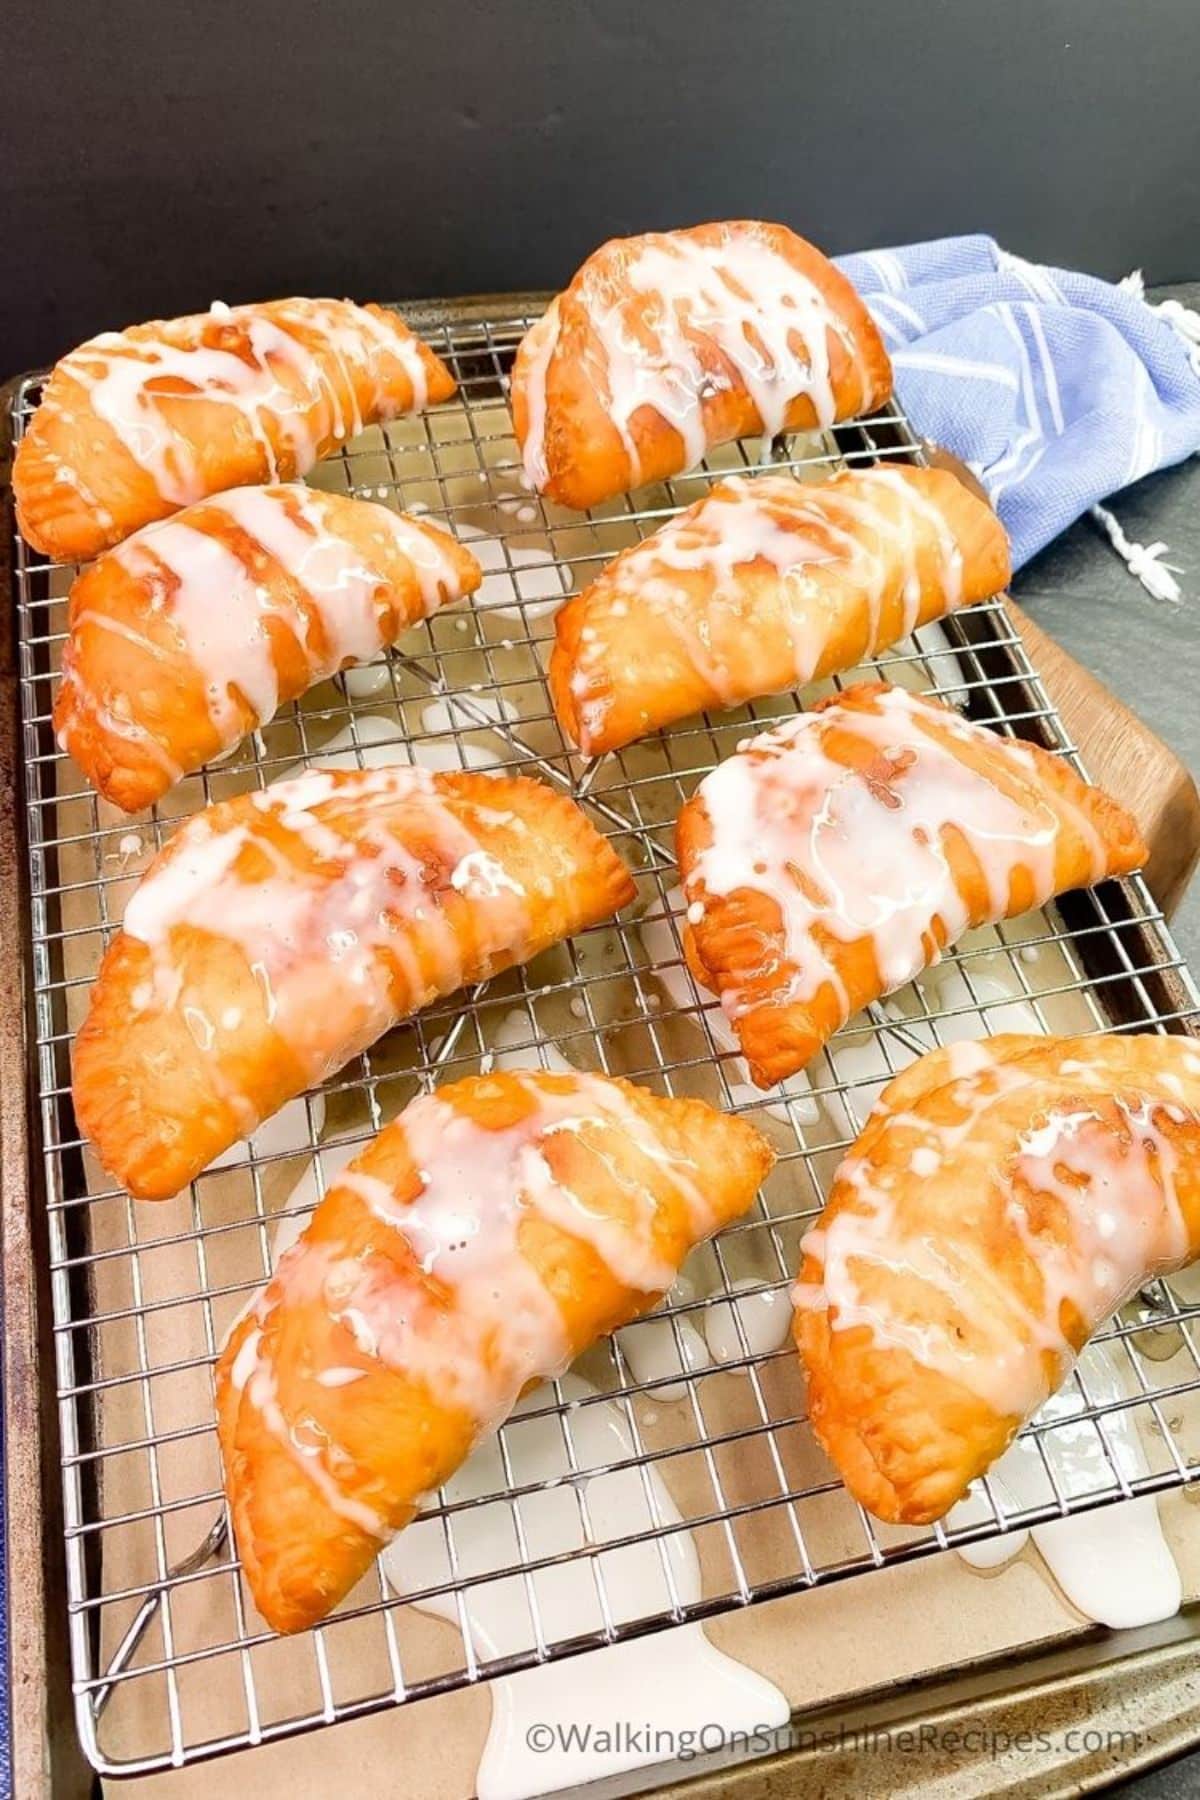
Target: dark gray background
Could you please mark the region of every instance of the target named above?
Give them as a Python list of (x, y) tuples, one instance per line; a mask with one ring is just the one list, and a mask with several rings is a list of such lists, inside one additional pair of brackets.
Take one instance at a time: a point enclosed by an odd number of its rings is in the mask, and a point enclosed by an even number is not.
[(308, 291), (378, 299), (559, 284), (605, 235), (737, 214), (782, 219), (833, 252), (964, 230), (987, 230), (1021, 253), (1115, 276), (1141, 264), (1152, 281), (1194, 276), (1200, 263), (1200, 147), (1195, 86), (1200, 60), (1199, 0), (546, 0), (188, 0), (20, 0), (7, 11), (0, 158), (0, 221), (6, 253), (0, 288), (0, 378), (56, 356), (96, 330), (229, 301)]

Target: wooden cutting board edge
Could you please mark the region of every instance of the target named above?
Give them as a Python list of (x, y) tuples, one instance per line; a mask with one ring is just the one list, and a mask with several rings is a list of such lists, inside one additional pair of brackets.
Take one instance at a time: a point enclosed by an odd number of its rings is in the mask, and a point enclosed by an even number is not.
[(1189, 771), (1174, 752), (1147, 726), (1008, 597), (1004, 602), (1029, 658), (1079, 755), (1090, 778), (1114, 796), (1135, 817), (1150, 851), (1143, 875), (1152, 894), (1168, 920), (1178, 906), (1200, 859), (1200, 793)]
[[(1150, 851), (1143, 874), (1151, 893), (1166, 918), (1170, 919), (1187, 889), (1200, 857), (1200, 792), (1185, 765), (1163, 741), (1006, 595), (1003, 600), (1028, 657), (1092, 781), (1103, 787), (1132, 814)], [(975, 474), (955, 455), (927, 439), (922, 445), (929, 462), (952, 473), (988, 505), (989, 497)]]

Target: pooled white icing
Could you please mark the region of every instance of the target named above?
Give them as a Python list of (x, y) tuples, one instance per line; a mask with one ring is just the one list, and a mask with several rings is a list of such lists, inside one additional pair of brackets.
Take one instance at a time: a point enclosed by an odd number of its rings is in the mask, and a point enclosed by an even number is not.
[[(448, 1504), (497, 1496), (453, 1515), (455, 1566), (450, 1563), (444, 1522), (418, 1519), (383, 1552), (380, 1563), (395, 1591), (467, 1632), (477, 1657), (494, 1660), (535, 1650), (538, 1640), (559, 1641), (696, 1604), (704, 1596), (698, 1555), (667, 1486), (656, 1464), (637, 1466), (641, 1447), (625, 1410), (570, 1373), (559, 1388), (570, 1413), (570, 1451), (557, 1413), (522, 1420), (522, 1413), (546, 1408), (548, 1395), (539, 1389), (518, 1405), (503, 1455), (496, 1439), (483, 1443), (443, 1489)], [(781, 1727), (790, 1713), (786, 1697), (772, 1684), (711, 1646), (698, 1625), (684, 1625), (662, 1635), (628, 1641), (491, 1681), (491, 1724), (474, 1789), (480, 1800), (523, 1800), (663, 1761), (663, 1743), (718, 1722), (729, 1734)], [(515, 1520), (518, 1513), (529, 1555), (561, 1554), (562, 1560), (531, 1575), (479, 1580), (519, 1566), (524, 1558)], [(613, 1721), (628, 1721), (636, 1728), (617, 1741)], [(510, 1481), (528, 1491), (515, 1503), (505, 1497)], [(582, 1553), (611, 1543), (595, 1563)]]
[[(136, 338), (126, 333), (102, 333), (63, 359), (59, 367), (84, 387), (97, 416), (107, 423), (133, 460), (150, 476), (164, 501), (180, 507), (202, 498), (209, 490), (198, 446), (171, 424), (158, 399), (167, 393), (175, 403), (195, 396), (235, 407), (264, 456), (267, 475), (307, 473), (322, 452), (317, 420), (339, 441), (355, 434), (365, 422), (356, 398), (360, 381), (370, 397), (370, 417), (388, 418), (400, 409), (389, 396), (380, 360), (400, 361), (413, 389), (412, 406), (423, 407), (427, 396), (424, 367), (416, 340), (397, 321), (393, 327), (349, 301), (293, 299), (260, 306), (235, 307), (213, 316), (224, 329), (241, 328), (237, 348), (211, 347), (198, 340), (186, 346), (172, 341), (182, 325), (204, 326), (201, 318), (145, 328)], [(321, 334), (323, 355), (316, 354), (303, 339), (310, 332)]]
[[(360, 772), (354, 779), (317, 769), (248, 797), (235, 821), (214, 826), (211, 811), (187, 821), (129, 900), (123, 929), (152, 951), (155, 995), (162, 1006), (179, 1004), (182, 976), (172, 939), (177, 928), (188, 926), (227, 937), (241, 950), (264, 996), (270, 1019), (314, 1085), (396, 1023), (395, 974), (403, 971), (414, 1008), (460, 986), (467, 975), (461, 946), (440, 898), (452, 886), (477, 902), (472, 953), (482, 959), (520, 949), (527, 935), (528, 915), (523, 895), (480, 858), (481, 845), (440, 798), (434, 777), (422, 769), (390, 768)], [(320, 985), (335, 977), (339, 993), (339, 1032), (333, 1032), (316, 999)], [(220, 1044), (219, 1023), (203, 1017), (202, 998), (189, 994), (188, 1006), (198, 1012), (197, 1042)], [(420, 965), (405, 936), (409, 923), (422, 927), (425, 961)]]
[[(364, 713), (310, 753), (311, 764), (322, 769), (375, 769), (413, 765), (433, 773), (470, 769), (494, 768), (499, 758), (477, 739), (409, 740), (399, 719), (382, 713)], [(422, 709), (421, 722), (425, 731), (442, 732), (445, 724), (430, 722), (432, 716), (441, 719), (440, 702)], [(300, 773), (305, 765), (296, 765), (293, 773)]]
[[(639, 409), (648, 405), (680, 434), (684, 469), (700, 463), (708, 446), (703, 400), (729, 383), (729, 376), (704, 364), (697, 343), (707, 341), (709, 363), (715, 348), (753, 402), (766, 436), (783, 431), (790, 405), (802, 396), (810, 399), (819, 426), (830, 426), (838, 415), (831, 374), (831, 338), (839, 342), (867, 385), (853, 332), (816, 286), (776, 249), (761, 227), (737, 224), (724, 227), (715, 243), (686, 232), (644, 235), (621, 246), (617, 268), (604, 256), (585, 266), (571, 299), (584, 310), (596, 343), (593, 378), (630, 461), (629, 487), (643, 479), (633, 422)], [(545, 486), (546, 376), (558, 342), (558, 307), (539, 324), (525, 385), (529, 421), (522, 453), (526, 478), (535, 489)]]
[(390, 696), (392, 689), (391, 665), (388, 659), (380, 657), (362, 665), (349, 667), (342, 673), (342, 680), (349, 695), (354, 699), (367, 700)]
[[(459, 697), (450, 697), (425, 704), (420, 713), (421, 728), (431, 736), (409, 739), (399, 717), (383, 712), (363, 712), (322, 744), (309, 749), (310, 764), (321, 769), (378, 769), (412, 764), (433, 774), (468, 769), (494, 769), (501, 758), (500, 745), (488, 726), (481, 723), (479, 715), (499, 726), (516, 715), (504, 699), (484, 693), (470, 696), (470, 711)], [(303, 775), (306, 764), (290, 764), (278, 777), (282, 781)]]
[(502, 725), (519, 717), (516, 709), (502, 695), (485, 692), (452, 695), (427, 704), (422, 711), (422, 725), (430, 732), (468, 731), (486, 729), (482, 721)]
[[(355, 770), (360, 768), (379, 769), (408, 765), (416, 761), (423, 767), (461, 767), (459, 760), (443, 765), (427, 764), (412, 755), (413, 747), (403, 735), (403, 726), (397, 718), (380, 713), (363, 713), (323, 744), (310, 750), (311, 766), (324, 770), (334, 769)], [(305, 772), (305, 764), (290, 766), (281, 779), (293, 778)]]
[(715, 1295), (704, 1311), (703, 1329), (713, 1361), (719, 1364), (743, 1361), (747, 1357), (760, 1358), (780, 1349), (788, 1339), (792, 1322), (792, 1307), (787, 1287), (768, 1287), (756, 1278), (743, 1278), (730, 1283), (730, 1296)]
[(490, 720), (500, 727), (517, 716), (516, 711), (502, 696), (482, 693), (471, 695), (469, 707), (461, 698), (452, 696), (429, 703), (421, 711), (421, 727), (434, 741), (418, 741), (412, 745), (413, 760), (424, 766), (436, 769), (457, 767), (476, 768), (494, 767), (503, 757), (508, 740), (502, 730), (498, 739), (480, 720)]
[[(973, 922), (950, 869), (942, 836), (949, 827), (962, 835), (977, 860), (986, 888), (985, 920), (1000, 920), (1009, 910), (1011, 878), (1018, 867), (1028, 871), (1035, 905), (1052, 896), (1059, 822), (1032, 782), (1014, 798), (955, 754), (956, 744), (984, 750), (1020, 776), (1023, 750), (898, 687), (878, 691), (868, 708), (837, 706), (799, 717), (751, 739), (702, 781), (698, 792), (711, 825), (711, 841), (685, 873), (684, 890), (689, 905), (748, 888), (768, 896), (779, 908), (783, 942), (776, 1002), (811, 1000), (822, 987), (831, 988), (847, 1019), (850, 1004), (834, 959), (821, 944), (822, 934), (846, 943), (869, 939), (884, 993), (896, 989), (936, 959), (935, 922), (953, 944)], [(846, 767), (826, 747), (843, 730), (875, 752), (866, 768)], [(721, 1000), (731, 1020), (761, 1004), (761, 995), (730, 983)], [(1093, 850), (1092, 880), (1103, 874), (1103, 850), (1086, 817), (1076, 808), (1072, 820)]]
[(535, 1071), (542, 1069), (554, 1074), (572, 1074), (577, 1071), (554, 1043), (536, 1041), (535, 1029), (527, 1013), (519, 1009), (512, 1009), (503, 1019), (492, 1035), (494, 1065), (497, 1069), (511, 1071), (521, 1069)]
[[(920, 686), (926, 686), (925, 675), (942, 702), (956, 708), (966, 708), (970, 697), (970, 688), (962, 660), (952, 647), (945, 627), (935, 619), (921, 627), (912, 640), (914, 647), (922, 653), (924, 672), (914, 665), (914, 673)], [(906, 673), (905, 664), (888, 671), (890, 680), (903, 681)], [(872, 670), (863, 674), (864, 679), (872, 678), (877, 672)]]
[(637, 1385), (656, 1383), (647, 1400), (668, 1403), (686, 1398), (689, 1391), (688, 1380), (678, 1378), (696, 1374), (709, 1366), (709, 1354), (703, 1338), (688, 1317), (671, 1318), (665, 1314), (654, 1313), (617, 1333), (621, 1351)]
[[(1030, 1003), (1010, 960), (970, 958), (960, 962), (948, 957), (917, 979), (931, 1009), (944, 1010), (948, 1015), (938, 1021), (938, 1039), (944, 1044), (962, 1043), (1004, 1033), (1039, 1035), (1043, 1030), (1035, 1008)], [(1081, 1010), (1080, 1026), (1092, 1023), (1090, 1016)]]
[(456, 538), (468, 547), (484, 571), (484, 579), (473, 597), (474, 607), (523, 624), (555, 611), (571, 588), (572, 570), (548, 548), (488, 536), (477, 526), (457, 521), (453, 527)]
[[(1031, 1538), (1066, 1598), (1086, 1616), (1112, 1628), (1127, 1628), (1173, 1616), (1183, 1600), (1180, 1573), (1162, 1530), (1154, 1497), (1146, 1495), (1065, 1518), (955, 1548), (972, 1567), (996, 1567), (1014, 1558)], [(1022, 1434), (989, 1472), (986, 1483), (1008, 1516), (1058, 1501), (1045, 1467), (1048, 1462), (1059, 1492), (1068, 1500), (1120, 1491), (1113, 1466), (1131, 1483), (1151, 1473), (1131, 1410), (1121, 1404), (1131, 1397), (1109, 1347), (1095, 1342), (1083, 1348), (1077, 1370), (1091, 1405), (1106, 1407), (1102, 1427), (1078, 1416), (1085, 1403), (1074, 1381), (1047, 1400), (1033, 1422), (1042, 1429), (1037, 1443), (1031, 1434)], [(994, 1509), (977, 1485), (946, 1519), (951, 1530), (992, 1521)]]

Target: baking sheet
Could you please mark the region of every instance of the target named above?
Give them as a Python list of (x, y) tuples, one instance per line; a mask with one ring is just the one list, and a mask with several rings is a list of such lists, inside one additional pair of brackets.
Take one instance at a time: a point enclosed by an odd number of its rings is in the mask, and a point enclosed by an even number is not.
[[(309, 1168), (312, 1145), (359, 1140), (403, 1105), (435, 1066), (449, 1078), (513, 1042), (753, 1110), (783, 1156), (757, 1214), (696, 1258), (673, 1331), (743, 1277), (783, 1288), (821, 1191), (883, 1078), (925, 1042), (1007, 1028), (1093, 1030), (1104, 1020), (1055, 913), (977, 935), (937, 972), (893, 1000), (891, 1024), (845, 1032), (812, 1080), (763, 1109), (712, 1032), (707, 997), (686, 991), (663, 856), (682, 792), (752, 724), (792, 708), (787, 699), (723, 717), (599, 764), (585, 784), (590, 802), (641, 868), (640, 897), (630, 921), (592, 933), (493, 985), (468, 1016), (457, 1001), (396, 1034), (326, 1097), (322, 1119), (310, 1099), (265, 1133), (257, 1154), (163, 1207), (134, 1207), (84, 1155), (85, 1187), (50, 1194), (64, 1233), (58, 1268), (61, 1358), (67, 1417), (77, 1526), (71, 1545), (78, 1651), (103, 1670), (153, 1587), (203, 1540), (220, 1507), (208, 1363), (267, 1260), (273, 1216)], [(329, 683), (260, 734), (256, 753), (180, 787), (152, 820), (129, 821), (82, 793), (71, 767), (55, 763), (54, 866), (66, 1024), (46, 1047), (52, 1088), (65, 1084), (68, 1030), (79, 1022), (103, 937), (171, 818), (286, 769), (350, 734), (352, 759), (391, 755), (406, 738), (451, 761), (525, 765), (531, 753), (578, 784), (546, 708), (540, 674), (553, 603), (694, 489), (688, 481), (647, 497), (642, 514), (556, 522), (514, 484), (503, 400), (472, 407), (431, 449), (420, 420), (375, 433), (314, 476), (318, 483), (440, 511), (492, 561), (493, 604), (431, 621), (425, 648), (389, 663), (382, 688)], [(473, 1652), (460, 1629), (403, 1606), (381, 1611), (374, 1577), (349, 1601), (350, 1616), (290, 1644), (266, 1638), (225, 1552), (174, 1585), (105, 1708), (93, 1751), (103, 1763), (134, 1766), (336, 1715), (472, 1675)], [(796, 1420), (804, 1403), (789, 1350), (693, 1375), (680, 1401), (633, 1377), (622, 1350), (599, 1347), (581, 1366), (596, 1390), (632, 1412), (639, 1449), (693, 1529), (705, 1603), (797, 1583), (807, 1573), (862, 1568), (905, 1545), (905, 1533), (869, 1532)], [(711, 1622), (710, 1636), (775, 1682), (797, 1708), (1077, 1631), (1080, 1623), (1025, 1554), (1021, 1563), (986, 1582), (951, 1555), (858, 1578)], [(343, 1754), (350, 1769), (406, 1767), (406, 1792), (469, 1793), (487, 1721), (488, 1691), (479, 1686), (323, 1733), (318, 1761), (309, 1742), (256, 1751), (255, 1781), (327, 1782)], [(1168, 1418), (1149, 1403), (1139, 1432), (1150, 1476), (1165, 1482), (1196, 1459), (1198, 1421), (1175, 1387), (1194, 1382), (1198, 1365), (1185, 1327), (1134, 1316), (1116, 1344), (1136, 1393), (1149, 1385), (1180, 1400)], [(887, 676), (970, 700), (976, 671), (936, 632), (883, 660)], [(46, 575), (45, 633), (59, 632), (66, 573)], [(96, 1440), (73, 1443), (68, 1422), (86, 1412)], [(1177, 1536), (1191, 1509), (1172, 1496), (1172, 1532)], [(540, 1648), (535, 1602), (524, 1652)], [(184, 1787), (205, 1772), (162, 1778)]]
[[(1012, 1564), (991, 1576), (971, 1572), (953, 1551), (915, 1566), (884, 1570), (855, 1581), (764, 1604), (704, 1627), (713, 1643), (778, 1685), (797, 1714), (876, 1690), (961, 1669), (1003, 1652), (1032, 1651), (1071, 1641), (1095, 1628), (1061, 1598), (1035, 1551), (1028, 1549)], [(323, 1795), (351, 1787), (366, 1793), (391, 1793), (403, 1769), (403, 1793), (415, 1800), (470, 1800), (489, 1725), (491, 1700), (487, 1686), (418, 1703), (395, 1712), (330, 1727), (316, 1740), (291, 1740), (236, 1754), (225, 1763), (144, 1778), (146, 1793), (168, 1800), (198, 1800), (215, 1793), (235, 1793), (249, 1780), (263, 1800), (283, 1800), (286, 1795)], [(961, 1755), (940, 1771), (945, 1786), (934, 1786), (935, 1759), (889, 1761), (873, 1784), (870, 1758), (826, 1770), (824, 1793), (895, 1793), (907, 1765), (914, 1792), (948, 1794), (955, 1800), (999, 1791), (999, 1773), (993, 1760)], [(1200, 1593), (1200, 1546), (1194, 1489), (1159, 1500), (1160, 1516), (1191, 1601)], [(1051, 1777), (1051, 1756), (1023, 1769), (1017, 1752), (1007, 1773)], [(217, 1731), (223, 1723), (220, 1700), (214, 1695), (210, 1720)], [(665, 1663), (673, 1653), (670, 1633), (657, 1640)], [(1144, 1708), (1137, 1716), (1142, 1730), (1161, 1724)], [(630, 1709), (634, 1724), (654, 1711), (644, 1705)], [(654, 1771), (641, 1772), (635, 1787), (652, 1786)], [(1045, 1722), (1058, 1721), (1057, 1708), (1048, 1701)], [(580, 1692), (586, 1692), (586, 1663), (580, 1663)], [(691, 1773), (686, 1764), (671, 1771), (672, 1780)], [(1084, 1708), (1079, 1719), (1097, 1725), (1093, 1712)], [(106, 1790), (118, 1796), (124, 1784), (106, 1783)]]

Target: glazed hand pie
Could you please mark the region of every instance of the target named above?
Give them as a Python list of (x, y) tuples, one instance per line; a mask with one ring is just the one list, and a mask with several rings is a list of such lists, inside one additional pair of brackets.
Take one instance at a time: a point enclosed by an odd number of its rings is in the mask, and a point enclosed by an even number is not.
[(229, 1505), (242, 1565), (259, 1610), (274, 1630), (292, 1632), (316, 1624), (346, 1595), (385, 1544), (511, 1410), (526, 1387), (558, 1376), (592, 1343), (657, 1304), (691, 1249), (747, 1209), (773, 1156), (749, 1124), (687, 1099), (665, 1099), (601, 1075), (532, 1073), (469, 1078), (415, 1100), (340, 1177), (224, 1348), (216, 1372), (218, 1419)]
[(633, 883), (622, 863), (573, 802), (529, 778), (390, 767), (365, 771), (316, 771), (213, 806), (187, 821), (152, 865), (127, 905), (122, 929), (104, 957), (74, 1054), (75, 1116), (105, 1166), (137, 1198), (168, 1198), (289, 1099), (324, 1079), (406, 1017), (435, 999), (524, 960), (607, 916), (633, 896)]
[(736, 221), (611, 241), (595, 252), (527, 334), (517, 353), (510, 390), (514, 425), (529, 486), (568, 506), (583, 509), (646, 483), (664, 479), (699, 464), (709, 449), (739, 437), (821, 427), (873, 410), (890, 397), (891, 366), (870, 315), (850, 284), (818, 250), (781, 225)]
[(727, 479), (644, 541), (622, 552), (590, 588), (560, 608), (548, 674), (553, 703), (563, 732), (586, 756), (606, 753), (701, 709), (730, 707), (852, 667), (933, 619), (998, 592), (1010, 575), (1006, 535), (990, 508), (945, 470), (881, 466), (841, 473), (822, 483), (803, 483), (786, 474)]
[(758, 1085), (768, 1087), (803, 1068), (832, 1034), (865, 1005), (909, 981), (970, 928), (1025, 912), (1063, 891), (1134, 870), (1146, 856), (1135, 823), (1109, 796), (1082, 781), (1063, 760), (969, 723), (948, 707), (886, 684), (861, 684), (750, 740), (703, 780), (677, 821), (677, 851), (687, 909), (684, 946), (694, 977), (719, 995)]
[(1090, 1334), (1148, 1279), (1187, 1264), (1200, 1252), (1200, 1050), (1186, 1037), (1120, 1035), (1072, 1040), (1013, 1036), (937, 1049), (892, 1080), (839, 1171), (820, 1221), (803, 1242), (803, 1265), (794, 1294), (796, 1339), (808, 1376), (810, 1422), (853, 1495), (880, 1519), (921, 1524), (941, 1517), (1003, 1452), (1020, 1427), (1064, 1381)]
[(381, 506), (296, 485), (234, 489), (137, 533), (89, 567), (72, 586), (61, 682), (53, 714), (58, 743), (71, 754), (103, 796), (130, 813), (151, 804), (181, 778), (231, 748), (274, 715), (279, 705), (348, 665), (371, 660), (410, 624), (479, 587), (482, 573), (474, 558), (445, 533), (425, 522), (400, 516)]
[(208, 313), (101, 334), (62, 359), (49, 377), (38, 409), (16, 452), (13, 484), (20, 530), (32, 547), (58, 561), (86, 561), (147, 524), (224, 489), (299, 476), (363, 427), (449, 398), (456, 386), (446, 367), (391, 311), (343, 300), (297, 298), (233, 307), (215, 304)]

